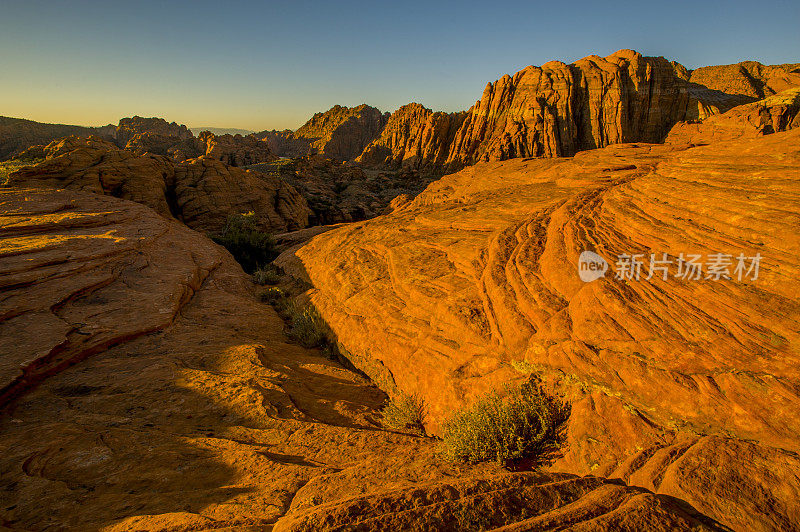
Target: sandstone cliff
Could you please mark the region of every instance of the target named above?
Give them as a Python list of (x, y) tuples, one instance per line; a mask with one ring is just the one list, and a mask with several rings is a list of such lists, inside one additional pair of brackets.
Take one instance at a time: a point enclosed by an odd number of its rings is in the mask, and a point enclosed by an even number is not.
[(441, 169), (447, 161), (449, 150), (454, 137), (465, 119), (467, 113), (452, 113), (434, 112), (417, 103), (412, 103), (400, 108), (390, 116), (379, 137), (369, 144), (356, 160), (366, 166), (384, 168), (401, 168), (405, 167), (426, 172)]
[[(390, 214), (319, 234), (297, 251), (284, 253), (276, 262), (314, 287), (309, 293), (350, 360), (367, 373), (390, 382), (404, 393), (421, 395), (427, 404), (432, 432), (451, 412), (493, 389), (535, 374), (572, 401), (565, 453), (551, 469), (613, 477), (683, 500), (735, 530), (784, 530), (800, 528), (800, 432), (799, 285), (800, 213), (796, 200), (800, 178), (800, 129), (785, 132), (689, 149), (673, 145), (620, 144), (563, 158), (481, 163), (435, 182), (413, 201)], [(761, 257), (758, 278), (737, 280), (732, 257), (731, 280), (703, 277), (695, 281), (675, 277), (679, 254), (700, 254), (704, 263), (712, 253)], [(578, 256), (588, 249), (608, 259), (611, 270), (604, 278), (585, 284), (577, 275)], [(617, 256), (641, 253), (645, 266), (641, 279), (615, 278)], [(646, 279), (649, 254), (667, 253), (672, 269), (669, 277)]]
[(672, 64), (662, 57), (644, 57), (632, 50), (622, 50), (607, 57), (590, 56), (570, 65), (554, 61), (539, 67), (530, 67), (487, 85), (482, 97), (469, 112), (451, 147), (447, 163), (452, 170), (483, 160), (501, 160), (518, 157), (546, 157), (569, 156), (579, 151), (625, 142), (661, 142), (674, 123), (685, 119), (690, 102), (686, 84), (675, 72)]
[[(408, 168), (431, 175), (452, 172), (479, 161), (502, 160), (520, 157), (549, 157), (570, 156), (579, 151), (625, 142), (662, 142), (675, 123), (690, 120), (700, 120), (793, 87), (800, 86), (800, 72), (795, 65), (768, 66), (753, 62), (702, 68), (693, 71), (661, 57), (645, 57), (632, 50), (621, 50), (607, 57), (590, 56), (569, 65), (555, 60), (539, 67), (531, 66), (487, 85), (480, 100), (466, 113), (435, 113), (418, 104), (409, 104), (397, 110), (377, 129), (379, 112), (369, 107), (373, 119), (351, 120), (352, 114), (366, 106), (350, 109), (337, 106), (325, 113), (318, 113), (297, 132), (272, 132), (266, 136), (276, 154), (293, 157), (313, 153), (349, 160), (354, 159), (369, 168), (392, 169)], [(355, 146), (371, 136), (361, 153), (355, 158)], [(349, 147), (345, 151), (339, 147), (345, 138)]]
[(310, 212), (305, 201), (294, 188), (278, 178), (228, 166), (213, 158), (205, 157), (177, 163), (167, 157), (155, 155), (138, 155), (130, 150), (121, 150), (110, 142), (94, 138), (68, 137), (50, 144), (44, 151), (48, 159), (38, 165), (9, 174), (9, 185), (16, 186), (63, 188), (111, 195), (145, 204), (164, 216), (173, 216), (195, 229), (210, 232), (220, 232), (229, 215), (250, 211), (255, 212), (260, 229), (272, 232), (298, 229), (307, 226)]

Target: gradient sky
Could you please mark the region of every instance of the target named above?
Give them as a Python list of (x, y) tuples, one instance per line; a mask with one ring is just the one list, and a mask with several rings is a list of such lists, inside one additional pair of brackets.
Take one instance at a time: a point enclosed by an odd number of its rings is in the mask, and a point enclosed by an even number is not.
[(755, 59), (767, 64), (800, 62), (800, 3), (796, 1), (652, 2), (554, 1), (411, 2), (309, 1), (273, 2), (204, 1), (116, 2), (1, 0), (0, 5), (0, 114), (46, 122), (92, 125), (115, 123), (124, 115), (159, 116), (192, 126), (233, 127), (254, 130), (296, 128), (314, 113), (338, 104), (351, 106), (366, 102), (387, 112), (414, 100), (436, 110), (454, 111), (468, 108), (479, 98), (487, 81), (554, 59), (570, 62), (591, 54), (607, 55), (621, 48), (632, 48), (646, 55), (661, 55), (692, 67)]

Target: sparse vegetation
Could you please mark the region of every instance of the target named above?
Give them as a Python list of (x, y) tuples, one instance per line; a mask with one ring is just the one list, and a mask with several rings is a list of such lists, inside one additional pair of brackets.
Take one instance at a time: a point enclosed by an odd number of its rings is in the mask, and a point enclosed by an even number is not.
[(382, 411), (384, 424), (388, 427), (394, 429), (408, 431), (421, 435), (425, 434), (424, 425), (426, 410), (423, 399), (415, 394), (400, 394), (393, 398), (390, 402)]
[(226, 247), (246, 272), (254, 272), (262, 265), (268, 264), (276, 255), (274, 238), (270, 234), (257, 230), (256, 218), (253, 212), (230, 215), (221, 234), (212, 237), (214, 241)]
[(560, 427), (567, 416), (567, 407), (545, 394), (538, 385), (529, 382), (516, 389), (507, 388), (504, 393), (495, 392), (486, 396), (467, 408), (457, 412), (444, 424), (442, 450), (445, 457), (451, 460), (475, 463), (485, 461), (494, 461), (505, 464), (522, 459), (529, 459), (536, 463), (542, 462), (558, 447)]
[(276, 285), (280, 280), (280, 273), (277, 267), (271, 264), (267, 264), (257, 269), (253, 274), (253, 279), (255, 283), (262, 286), (265, 285)]
[(41, 162), (44, 159), (27, 159), (23, 160), (17, 159), (0, 162), (0, 186), (7, 184), (9, 174), (10, 174), (26, 166), (33, 166)]
[(327, 336), (327, 326), (319, 312), (313, 305), (304, 305), (291, 300), (285, 308), (285, 313), (291, 325), (289, 334), (303, 345), (308, 348), (320, 346), (326, 342)]
[(274, 305), (279, 312), (281, 312), (281, 307), (284, 307), (288, 298), (287, 294), (279, 288), (275, 287), (271, 287), (263, 290), (259, 293), (259, 298), (262, 302)]

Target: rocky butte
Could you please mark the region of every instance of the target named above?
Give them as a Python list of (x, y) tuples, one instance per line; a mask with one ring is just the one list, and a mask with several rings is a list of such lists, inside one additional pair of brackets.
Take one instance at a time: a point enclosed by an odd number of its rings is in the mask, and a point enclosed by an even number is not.
[[(127, 118), (111, 131), (72, 131), (23, 123), (6, 154), (18, 154), (0, 196), (0, 530), (151, 531), (205, 530), (302, 531), (331, 530), (800, 530), (800, 113), (798, 65), (767, 66), (752, 62), (689, 71), (676, 63), (623, 50), (607, 57), (529, 67), (489, 85), (471, 110), (448, 115), (411, 103), (388, 116), (368, 106), (317, 114), (301, 131), (248, 136), (200, 134), (161, 119)], [(507, 394), (525, 383), (562, 406), (546, 445), (522, 460), (456, 462), (441, 451), (452, 421), (498, 391)], [(255, 275), (247, 275), (230, 252), (210, 239), (243, 214), (253, 223), (249, 237), (274, 233), (282, 254)], [(728, 273), (677, 276), (680, 256), (730, 256)], [(580, 279), (578, 265), (583, 251), (592, 251), (610, 263), (606, 274), (588, 283)], [(620, 271), (623, 256), (667, 264), (667, 275)], [(399, 405), (411, 404), (417, 417), (397, 423)], [(734, 270), (740, 254), (751, 268)], [(513, 443), (520, 434), (500, 433)]]

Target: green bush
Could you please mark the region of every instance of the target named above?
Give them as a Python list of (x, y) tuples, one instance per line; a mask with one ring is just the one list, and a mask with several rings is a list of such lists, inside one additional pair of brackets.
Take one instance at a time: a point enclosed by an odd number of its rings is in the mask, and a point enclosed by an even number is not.
[(559, 444), (559, 428), (568, 415), (566, 407), (548, 396), (534, 383), (526, 383), (516, 389), (506, 389), (505, 393), (491, 393), (467, 408), (456, 412), (444, 425), (442, 451), (445, 457), (451, 460), (475, 463), (485, 461), (494, 461), (504, 464), (522, 459), (531, 459), (535, 462), (543, 461)]
[(261, 285), (276, 285), (280, 280), (280, 274), (278, 270), (275, 266), (268, 264), (256, 270), (253, 274), (253, 279), (256, 284)]
[(383, 422), (387, 427), (398, 430), (406, 430), (421, 435), (425, 434), (424, 425), (426, 413), (424, 402), (421, 397), (414, 394), (410, 395), (404, 394), (400, 394), (391, 401), (382, 411), (383, 417)]
[(271, 262), (276, 255), (274, 238), (270, 234), (259, 231), (256, 224), (256, 218), (253, 212), (230, 215), (221, 234), (212, 237), (214, 241), (226, 247), (247, 273), (252, 273), (261, 265)]
[(317, 309), (312, 305), (302, 305), (292, 301), (286, 307), (285, 312), (290, 323), (291, 327), (289, 334), (307, 348), (316, 347), (324, 344), (327, 339), (327, 326)]

